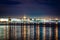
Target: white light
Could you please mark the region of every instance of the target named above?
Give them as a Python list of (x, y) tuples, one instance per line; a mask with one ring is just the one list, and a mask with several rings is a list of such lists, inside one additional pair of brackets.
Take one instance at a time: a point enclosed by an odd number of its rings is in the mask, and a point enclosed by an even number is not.
[(20, 19), (12, 18), (11, 21), (22, 21)]
[(32, 20), (34, 20), (33, 17)]
[(1, 18), (0, 21), (8, 21), (8, 19), (6, 18)]

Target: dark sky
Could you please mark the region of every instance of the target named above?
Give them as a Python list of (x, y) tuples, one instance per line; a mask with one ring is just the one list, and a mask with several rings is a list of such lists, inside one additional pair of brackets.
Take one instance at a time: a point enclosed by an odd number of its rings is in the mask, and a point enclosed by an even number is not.
[(19, 16), (23, 15), (36, 16), (60, 16), (60, 1), (58, 0), (0, 0), (0, 16)]

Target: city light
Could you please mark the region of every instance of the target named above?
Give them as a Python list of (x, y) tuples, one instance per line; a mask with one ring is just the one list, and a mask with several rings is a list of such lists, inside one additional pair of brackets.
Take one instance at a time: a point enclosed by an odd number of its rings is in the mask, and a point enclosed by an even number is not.
[(9, 22), (9, 19), (11, 19), (10, 22), (14, 23), (12, 22), (19, 23), (23, 23), (21, 22), (28, 23), (33, 23), (31, 22), (36, 23), (41, 23), (46, 22), (50, 23), (48, 22), (56, 23), (60, 22), (60, 20), (58, 18), (50, 19), (52, 18), (47, 19), (45, 18), (33, 17), (35, 18), (23, 16), (23, 18), (19, 19), (21, 18), (0, 18), (0, 22)]
[[(32, 17), (26, 17), (25, 15), (24, 17), (21, 18), (0, 18), (0, 34), (1, 36), (0, 37), (2, 36), (2, 39), (10, 39), (13, 38), (14, 40), (17, 40), (18, 39), (18, 40), (22, 40), (23, 39), (23, 40), (26, 40), (27, 39), (27, 40), (35, 40), (36, 39), (36, 40), (41, 40), (42, 39), (42, 40), (48, 40), (48, 39), (51, 40), (51, 39), (55, 39), (58, 40), (58, 23), (60, 20), (58, 18), (51, 19), (51, 18), (47, 19), (46, 18), (37, 18), (37, 17), (32, 18)], [(1, 25), (2, 23), (3, 25)], [(7, 24), (6, 26), (5, 24)], [(52, 35), (52, 33), (54, 34)], [(55, 37), (53, 38), (53, 36)], [(55, 27), (53, 28), (53, 27)], [(5, 37), (3, 38), (3, 37)], [(10, 21), (10, 22), (9, 22)], [(57, 23), (57, 24), (56, 23)], [(11, 25), (12, 24), (12, 25)], [(55, 35), (55, 36), (54, 35)], [(11, 37), (10, 37), (11, 36)]]

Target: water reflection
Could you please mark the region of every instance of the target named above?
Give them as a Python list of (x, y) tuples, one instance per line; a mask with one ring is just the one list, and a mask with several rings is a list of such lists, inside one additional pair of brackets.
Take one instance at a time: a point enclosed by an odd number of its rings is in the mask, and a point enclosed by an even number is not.
[(25, 24), (27, 25), (23, 24), (25, 25), (22, 24), (20, 25), (0, 25), (0, 39), (3, 40), (58, 40), (57, 36), (58, 38), (58, 32), (57, 34), (58, 30), (58, 28), (57, 30), (58, 26), (59, 25), (53, 24), (39, 24), (29, 25)]

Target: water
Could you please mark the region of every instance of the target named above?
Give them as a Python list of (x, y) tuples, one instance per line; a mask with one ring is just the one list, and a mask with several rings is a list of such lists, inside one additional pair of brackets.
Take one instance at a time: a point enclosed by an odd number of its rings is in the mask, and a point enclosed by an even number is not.
[[(60, 29), (59, 25), (60, 27), (60, 23), (58, 24), (53, 23), (51, 24), (48, 23), (44, 24), (40, 23), (42, 24), (30, 24), (32, 25), (25, 24), (15, 25), (17, 24), (13, 25), (0, 25), (0, 40), (58, 40), (59, 37), (60, 39), (60, 37), (59, 33), (60, 33), (59, 31)], [(57, 30), (57, 28), (58, 28), (58, 29)], [(59, 35), (59, 36), (58, 36), (58, 35)]]

